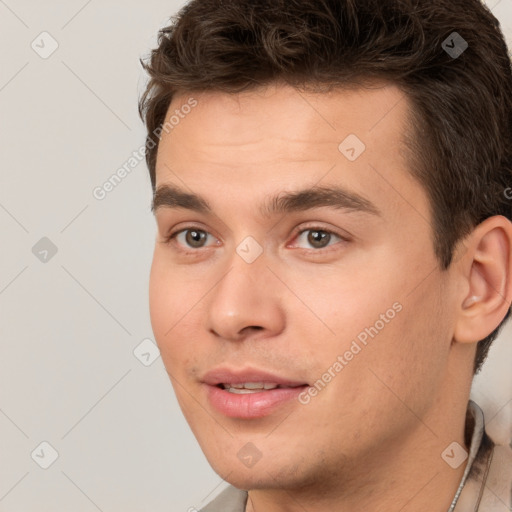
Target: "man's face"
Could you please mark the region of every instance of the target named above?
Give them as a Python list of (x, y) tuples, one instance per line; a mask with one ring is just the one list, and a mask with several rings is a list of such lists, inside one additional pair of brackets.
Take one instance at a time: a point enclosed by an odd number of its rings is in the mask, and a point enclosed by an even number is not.
[[(406, 129), (408, 100), (393, 86), (318, 94), (300, 93), (284, 85), (232, 95), (214, 92), (192, 95), (198, 104), (162, 137), (157, 158), (156, 186), (166, 185), (203, 198), (211, 210), (190, 208), (192, 201), (173, 209), (173, 197), (162, 195), (156, 213), (158, 229), (150, 280), (150, 310), (154, 334), (183, 412), (212, 467), (239, 488), (290, 488), (323, 482), (324, 486), (371, 460), (376, 452), (399, 450), (401, 441), (413, 432), (426, 431), (424, 421), (443, 392), (453, 326), (453, 295), (448, 272), (440, 272), (433, 250), (430, 207), (424, 190), (410, 175), (401, 140)], [(222, 384), (276, 382), (285, 388), (254, 391), (224, 390)], [(302, 196), (296, 201), (273, 201), (283, 195), (337, 188), (339, 195)], [(166, 120), (190, 100), (188, 95), (174, 98)], [(164, 238), (178, 232), (167, 245)]]

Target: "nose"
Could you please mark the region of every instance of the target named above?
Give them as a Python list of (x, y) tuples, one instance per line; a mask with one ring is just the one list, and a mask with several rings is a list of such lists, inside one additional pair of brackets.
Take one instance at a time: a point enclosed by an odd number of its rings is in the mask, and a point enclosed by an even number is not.
[(255, 262), (248, 263), (234, 253), (229, 270), (224, 276), (210, 294), (208, 306), (208, 329), (219, 338), (232, 341), (239, 341), (251, 336), (264, 338), (276, 335), (283, 331), (285, 326), (285, 318), (282, 300), (282, 289), (278, 285), (275, 277), (267, 267), (264, 256), (260, 256)]

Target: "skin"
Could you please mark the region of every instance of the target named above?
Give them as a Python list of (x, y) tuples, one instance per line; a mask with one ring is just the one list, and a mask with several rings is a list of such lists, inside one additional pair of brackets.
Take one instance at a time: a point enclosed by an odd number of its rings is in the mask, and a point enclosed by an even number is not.
[[(408, 129), (409, 101), (397, 87), (387, 84), (321, 94), (298, 92), (288, 86), (276, 84), (234, 95), (216, 92), (177, 95), (169, 108), (169, 116), (193, 96), (199, 103), (169, 134), (163, 133), (157, 154), (156, 187), (169, 184), (206, 198), (214, 212), (208, 215), (183, 208), (160, 207), (155, 211), (157, 234), (150, 279), (150, 308), (153, 331), (182, 411), (207, 458), (217, 474), (239, 488), (249, 490), (247, 512), (332, 511), (447, 511), (466, 465), (453, 469), (440, 456), (454, 440), (464, 448), (464, 422), (476, 343), (500, 324), (510, 301), (510, 223), (502, 217), (489, 218), (459, 245), (453, 266), (442, 272), (433, 250), (430, 206), (424, 189), (411, 176), (402, 140)], [(294, 400), (267, 417), (256, 419), (227, 418), (212, 408), (206, 398), (202, 377), (213, 367), (245, 368), (249, 366), (313, 385), (350, 346), (353, 340), (398, 301), (403, 309), (305, 406)], [(314, 186), (340, 185), (372, 202), (380, 214), (325, 207), (270, 216), (263, 215), (258, 208), (271, 196)], [(365, 143), (367, 149), (352, 163), (337, 148), (350, 133)], [(248, 235), (257, 240), (264, 252), (250, 265), (235, 250)], [(167, 234), (188, 228), (208, 232), (203, 247), (189, 246), (185, 231), (166, 244)], [(261, 460), (248, 469), (236, 453), (251, 441), (261, 453)], [(335, 232), (324, 247), (316, 245), (308, 229)]]

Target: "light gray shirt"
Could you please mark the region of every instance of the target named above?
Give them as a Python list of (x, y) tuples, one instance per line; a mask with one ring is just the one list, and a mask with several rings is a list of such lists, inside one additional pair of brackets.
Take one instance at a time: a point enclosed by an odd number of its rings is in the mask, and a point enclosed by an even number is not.
[[(510, 447), (495, 444), (486, 433), (483, 413), (476, 403), (469, 401), (466, 418), (466, 430), (470, 433), (471, 439), (467, 465), (461, 481), (452, 503), (447, 512), (512, 512), (512, 451)], [(230, 486), (216, 498), (204, 507), (200, 512), (245, 512), (249, 492)]]

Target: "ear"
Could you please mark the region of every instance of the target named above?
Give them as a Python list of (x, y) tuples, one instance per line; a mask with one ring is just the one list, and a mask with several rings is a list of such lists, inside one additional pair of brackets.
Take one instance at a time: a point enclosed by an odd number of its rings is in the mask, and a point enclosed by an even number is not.
[(454, 333), (454, 341), (461, 343), (476, 343), (491, 334), (504, 318), (511, 304), (512, 290), (512, 223), (503, 216), (494, 216), (487, 219), (476, 227), (465, 241), (466, 250), (460, 261), (463, 283), (463, 290), (458, 307), (458, 315)]

